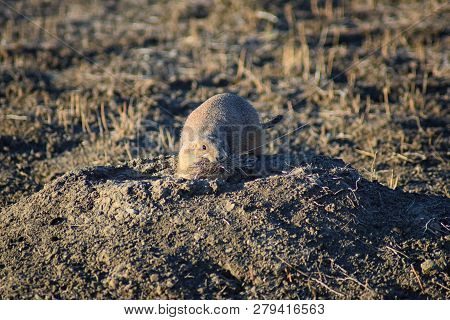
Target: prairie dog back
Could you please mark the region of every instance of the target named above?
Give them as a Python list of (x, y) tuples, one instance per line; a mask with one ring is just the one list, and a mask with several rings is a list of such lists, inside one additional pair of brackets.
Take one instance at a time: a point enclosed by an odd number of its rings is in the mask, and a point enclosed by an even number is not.
[(200, 135), (212, 135), (217, 134), (218, 129), (224, 129), (227, 127), (253, 125), (260, 126), (260, 122), (258, 113), (250, 103), (244, 99), (236, 95), (228, 93), (216, 95), (210, 98), (203, 103), (190, 114), (185, 122), (182, 134), (182, 138), (187, 133), (187, 129), (191, 130)]

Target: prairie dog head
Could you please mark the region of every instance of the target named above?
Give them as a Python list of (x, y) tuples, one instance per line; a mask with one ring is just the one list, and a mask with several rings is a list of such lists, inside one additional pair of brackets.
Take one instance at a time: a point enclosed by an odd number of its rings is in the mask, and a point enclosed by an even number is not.
[(219, 162), (227, 157), (228, 155), (227, 149), (225, 144), (222, 140), (211, 137), (201, 137), (193, 139), (185, 140), (187, 139), (182, 139), (178, 156), (178, 174), (188, 173), (190, 167), (201, 160), (206, 159), (213, 163)]

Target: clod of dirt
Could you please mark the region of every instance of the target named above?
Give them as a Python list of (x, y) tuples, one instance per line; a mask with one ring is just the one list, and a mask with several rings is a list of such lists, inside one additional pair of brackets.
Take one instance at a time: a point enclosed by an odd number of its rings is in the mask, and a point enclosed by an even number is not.
[(449, 298), (447, 269), (449, 200), (442, 197), (411, 194), (389, 189), (361, 177), (358, 172), (341, 161), (322, 157), (305, 157), (298, 155), (278, 155), (258, 159), (253, 171), (227, 180), (187, 180), (174, 178), (175, 160), (171, 157), (132, 161), (120, 166), (91, 167), (70, 172), (49, 183), (40, 191), (4, 209), (0, 215), (0, 298), (54, 298), (61, 299), (110, 298), (133, 299), (168, 298), (237, 298), (294, 298)]
[(435, 268), (435, 264), (433, 260), (427, 259), (421, 265), (422, 272), (425, 274), (431, 273), (434, 268)]

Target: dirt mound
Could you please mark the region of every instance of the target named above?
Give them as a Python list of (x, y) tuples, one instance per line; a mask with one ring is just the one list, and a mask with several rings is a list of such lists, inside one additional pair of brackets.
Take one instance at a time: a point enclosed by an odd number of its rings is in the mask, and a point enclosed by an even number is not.
[(173, 177), (174, 158), (170, 157), (132, 161), (119, 166), (92, 167), (70, 172), (48, 184), (40, 191), (3, 210), (0, 215), (0, 298), (55, 298), (59, 299), (110, 298), (132, 299), (169, 298), (439, 298), (449, 298), (448, 256), (449, 248), (449, 200), (442, 197), (411, 194), (389, 189), (361, 177), (358, 172), (341, 161), (327, 158), (277, 155), (260, 160), (266, 170), (264, 175), (243, 175), (226, 180), (181, 180)]

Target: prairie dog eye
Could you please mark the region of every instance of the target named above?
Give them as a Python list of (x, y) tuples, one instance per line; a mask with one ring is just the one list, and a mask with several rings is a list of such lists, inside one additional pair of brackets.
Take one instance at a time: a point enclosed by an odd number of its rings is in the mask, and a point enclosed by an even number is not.
[(207, 149), (206, 145), (202, 145), (202, 149), (205, 150)]

